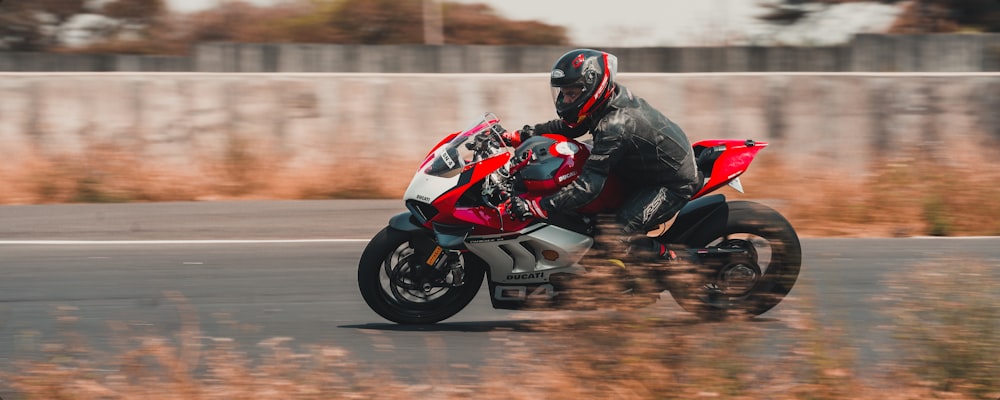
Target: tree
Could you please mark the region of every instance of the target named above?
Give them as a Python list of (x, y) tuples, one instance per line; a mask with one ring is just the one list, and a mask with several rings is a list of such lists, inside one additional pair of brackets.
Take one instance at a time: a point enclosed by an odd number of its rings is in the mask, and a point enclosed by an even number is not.
[(45, 51), (64, 48), (74, 32), (86, 36), (87, 41), (115, 41), (127, 36), (140, 37), (147, 37), (167, 12), (163, 0), (107, 0), (98, 2), (85, 0), (15, 0), (0, 4), (0, 49), (23, 51)]
[(102, 9), (103, 14), (117, 21), (123, 30), (133, 29), (136, 30), (142, 30), (154, 27), (160, 22), (161, 18), (166, 12), (166, 8), (164, 0), (115, 0), (115, 1), (105, 4)]
[[(186, 48), (195, 43), (210, 41), (249, 42), (261, 43), (272, 42), (359, 44), (424, 44), (424, 30), (423, 21), (425, 0), (287, 0), (273, 6), (261, 7), (240, 1), (229, 0), (214, 8), (176, 18), (168, 29), (181, 36), (169, 42)], [(444, 44), (511, 44), (562, 45), (568, 42), (564, 28), (533, 21), (512, 21), (497, 15), (491, 7), (482, 4), (436, 3), (442, 10)]]
[(92, 31), (91, 44), (85, 48), (89, 51), (96, 51), (120, 53), (127, 53), (150, 54), (174, 52), (176, 47), (171, 29), (168, 25), (168, 14), (164, 0), (115, 0), (104, 4), (99, 11), (106, 19), (103, 24), (97, 24)]
[(86, 13), (91, 10), (84, 0), (14, 0), (0, 4), (0, 49), (20, 51), (35, 51), (44, 50), (58, 44), (58, 39), (63, 27), (74, 15)]
[(496, 14), (492, 7), (481, 4), (446, 3), (444, 11), (445, 19), (444, 27), (445, 33), (445, 43), (451, 44), (530, 45), (567, 45), (568, 41), (564, 27), (545, 24), (537, 21), (510, 21)]
[(259, 7), (240, 1), (226, 1), (217, 7), (182, 17), (176, 29), (183, 32), (183, 41), (190, 44), (211, 41), (234, 42), (295, 42), (299, 34), (304, 39), (309, 37), (308, 33), (298, 32), (299, 27), (305, 27), (304, 31), (310, 31), (318, 37), (328, 37), (318, 22), (317, 5), (306, 2), (280, 4), (269, 7)]
[(902, 33), (944, 32), (969, 31), (1000, 32), (1000, 1), (994, 0), (919, 0), (910, 2), (893, 28), (893, 32)]
[[(326, 33), (321, 37), (337, 43), (368, 44), (397, 44), (424, 43), (423, 21), (425, 0), (336, 0), (319, 13), (325, 13), (323, 28), (314, 31)], [(509, 44), (562, 45), (568, 42), (564, 28), (533, 21), (512, 21), (500, 16), (489, 5), (446, 2), (442, 5), (444, 44)]]
[[(904, 8), (903, 12), (892, 28), (892, 32), (901, 33), (934, 33), (968, 31), (1000, 32), (1000, 0), (880, 0), (879, 3), (890, 4), (901, 4)], [(763, 6), (769, 10), (758, 18), (773, 24), (790, 25), (800, 21), (811, 13), (832, 5), (858, 1), (856, 0), (778, 0), (765, 2)]]
[[(285, 0), (273, 6), (256, 6), (240, 0), (221, 0), (215, 8), (191, 14), (173, 15), (165, 7), (165, 0), (5, 0), (0, 0), (0, 50), (180, 54), (187, 52), (192, 44), (205, 41), (370, 44), (424, 44), (424, 7), (440, 7), (445, 44), (566, 45), (568, 41), (565, 28), (534, 21), (513, 21), (499, 16), (489, 5), (442, 2), (435, 0)], [(65, 32), (73, 30), (83, 44), (67, 43)]]
[(328, 18), (327, 23), (330, 27), (338, 31), (346, 42), (364, 44), (398, 44), (423, 43), (423, 4), (421, 0), (350, 0), (339, 2)]

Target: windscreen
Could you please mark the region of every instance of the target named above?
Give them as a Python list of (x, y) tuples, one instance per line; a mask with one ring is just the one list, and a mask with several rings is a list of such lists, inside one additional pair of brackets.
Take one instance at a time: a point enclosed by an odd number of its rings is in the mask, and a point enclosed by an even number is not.
[(505, 131), (499, 123), (499, 119), (493, 113), (486, 113), (467, 129), (458, 134), (451, 140), (438, 148), (431, 159), (426, 163), (422, 171), (429, 175), (448, 177), (454, 176), (460, 173), (466, 165), (504, 153), (509, 150), (500, 136)]

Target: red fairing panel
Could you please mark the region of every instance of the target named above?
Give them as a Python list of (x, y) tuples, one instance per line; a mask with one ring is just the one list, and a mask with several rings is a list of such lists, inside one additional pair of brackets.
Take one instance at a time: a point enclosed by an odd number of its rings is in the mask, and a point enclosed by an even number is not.
[(713, 164), (711, 174), (701, 190), (692, 197), (696, 198), (713, 191), (726, 184), (745, 172), (758, 152), (769, 144), (768, 143), (739, 140), (708, 140), (695, 143), (695, 147), (713, 148), (722, 145), (726, 148)]
[[(471, 173), (471, 177), (464, 182), (464, 184), (457, 186), (433, 201), (433, 205), (441, 211), (436, 217), (432, 219), (435, 222), (447, 223), (466, 222), (477, 224), (490, 225), (486, 218), (478, 217), (466, 217), (472, 220), (460, 219), (455, 206), (458, 200), (469, 188), (482, 180), (488, 175), (507, 163), (511, 157), (509, 153), (506, 153), (466, 166), (462, 174)], [(463, 216), (474, 215), (465, 213)]]

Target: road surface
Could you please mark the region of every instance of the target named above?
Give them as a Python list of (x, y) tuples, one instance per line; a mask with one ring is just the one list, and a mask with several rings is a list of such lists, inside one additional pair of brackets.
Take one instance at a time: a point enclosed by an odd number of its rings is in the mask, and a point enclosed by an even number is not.
[[(475, 376), (477, 367), (501, 356), (513, 345), (527, 346), (547, 339), (547, 333), (531, 329), (532, 324), (550, 318), (567, 318), (567, 313), (493, 311), (483, 292), (469, 307), (447, 321), (431, 326), (409, 327), (388, 323), (367, 308), (356, 288), (356, 264), (366, 242), (394, 214), (403, 210), (399, 201), (335, 200), (329, 201), (264, 201), (181, 203), (16, 206), (0, 206), (0, 371), (11, 372), (15, 360), (44, 359), (43, 346), (69, 332), (80, 334), (95, 349), (112, 352), (126, 339), (151, 334), (175, 339), (183, 327), (196, 327), (200, 340), (231, 338), (252, 355), (266, 350), (257, 344), (270, 338), (286, 337), (292, 347), (335, 346), (346, 350), (365, 367), (395, 371), (400, 377), (419, 380), (429, 370), (452, 377)], [(888, 357), (883, 345), (889, 338), (879, 328), (892, 324), (891, 317), (879, 312), (879, 297), (886, 293), (885, 279), (908, 272), (919, 263), (979, 260), (988, 265), (1000, 265), (1000, 238), (803, 239), (804, 262), (801, 279), (786, 301), (758, 320), (775, 332), (792, 330), (804, 311), (844, 332), (865, 363), (873, 367)], [(683, 314), (667, 295), (650, 309), (670, 316)]]

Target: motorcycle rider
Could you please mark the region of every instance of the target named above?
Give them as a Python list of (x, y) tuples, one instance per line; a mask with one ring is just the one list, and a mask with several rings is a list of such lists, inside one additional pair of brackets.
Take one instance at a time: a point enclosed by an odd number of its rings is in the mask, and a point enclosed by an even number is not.
[(552, 67), (550, 79), (554, 104), (560, 118), (506, 133), (504, 138), (514, 146), (536, 134), (554, 133), (574, 138), (590, 133), (593, 139), (593, 148), (581, 174), (574, 182), (554, 194), (539, 198), (513, 197), (506, 207), (511, 218), (546, 218), (555, 211), (579, 209), (598, 197), (610, 175), (617, 175), (628, 188), (624, 202), (615, 215), (618, 239), (626, 244), (629, 253), (655, 252), (662, 257), (673, 258), (669, 250), (648, 237), (646, 233), (672, 218), (685, 205), (700, 186), (694, 155), (689, 139), (679, 126), (615, 80), (618, 58), (606, 52), (590, 49), (575, 49), (561, 56)]

